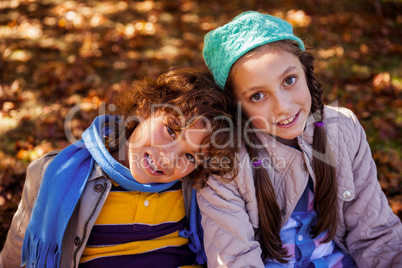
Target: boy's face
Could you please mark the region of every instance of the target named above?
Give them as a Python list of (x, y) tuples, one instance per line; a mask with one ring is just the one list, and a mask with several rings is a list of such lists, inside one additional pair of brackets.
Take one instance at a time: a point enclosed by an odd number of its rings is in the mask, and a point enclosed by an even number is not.
[(167, 119), (164, 112), (160, 112), (156, 114), (140, 121), (139, 125), (135, 128), (126, 145), (126, 156), (129, 162), (125, 164), (130, 170), (134, 178), (141, 183), (165, 183), (174, 181), (184, 177), (193, 171), (200, 163), (197, 163), (200, 158), (203, 145), (201, 144), (203, 140), (208, 134), (208, 130), (202, 127), (196, 128), (201, 125), (198, 121), (191, 127), (178, 132), (173, 130), (168, 126)]

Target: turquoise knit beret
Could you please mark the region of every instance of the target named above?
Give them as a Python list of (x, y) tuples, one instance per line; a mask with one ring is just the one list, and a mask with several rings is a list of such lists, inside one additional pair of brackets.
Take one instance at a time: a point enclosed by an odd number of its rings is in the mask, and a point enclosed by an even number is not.
[(213, 75), (216, 83), (222, 88), (225, 86), (228, 75), (233, 64), (243, 55), (249, 51), (259, 46), (281, 40), (293, 40), (297, 42), (300, 49), (305, 50), (303, 42), (293, 34), (293, 29), (291, 24), (279, 18), (254, 11), (249, 11), (241, 14), (236, 17), (230, 22), (216, 29), (211, 31), (205, 36), (204, 41), (203, 56), (206, 64)]

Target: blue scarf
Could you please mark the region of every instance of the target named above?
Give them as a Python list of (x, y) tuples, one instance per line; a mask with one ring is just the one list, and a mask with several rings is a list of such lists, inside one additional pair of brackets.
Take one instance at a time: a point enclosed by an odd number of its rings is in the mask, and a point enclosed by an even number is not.
[[(95, 162), (100, 165), (103, 171), (113, 180), (121, 186), (131, 191), (137, 191), (153, 193), (168, 189), (177, 182), (144, 184), (137, 182), (131, 174), (130, 170), (119, 163), (109, 154), (102, 139), (109, 133), (107, 126), (109, 122), (122, 121), (120, 117), (105, 115), (96, 117), (91, 126), (82, 134), (82, 139), (62, 150), (51, 162), (46, 169), (25, 235), (22, 250), (22, 265), (26, 264), (27, 267), (59, 267), (63, 237), (67, 225), (84, 189)], [(198, 251), (197, 255), (203, 254), (199, 236), (200, 232), (199, 218), (195, 218), (200, 214), (192, 212), (190, 223), (194, 225), (184, 235), (190, 239), (189, 248)], [(197, 209), (194, 190), (192, 196), (192, 211)]]

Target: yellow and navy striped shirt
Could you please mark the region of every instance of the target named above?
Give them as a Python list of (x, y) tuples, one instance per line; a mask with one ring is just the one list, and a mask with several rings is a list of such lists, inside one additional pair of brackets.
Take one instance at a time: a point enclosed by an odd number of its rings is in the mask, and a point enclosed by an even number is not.
[(88, 242), (85, 248), (80, 261), (80, 268), (91, 267), (177, 267), (194, 264), (195, 254), (187, 247), (188, 239), (179, 236), (179, 231), (184, 229), (187, 224), (182, 189), (180, 180), (169, 189), (159, 193), (147, 193), (135, 191), (128, 191), (114, 183), (110, 192), (90, 234)]

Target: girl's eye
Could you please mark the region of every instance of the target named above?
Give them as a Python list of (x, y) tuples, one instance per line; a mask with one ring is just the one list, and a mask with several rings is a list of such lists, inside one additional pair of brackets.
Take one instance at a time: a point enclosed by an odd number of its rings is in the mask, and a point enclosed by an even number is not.
[(169, 135), (174, 139), (175, 139), (175, 133), (170, 127), (166, 126), (166, 129)]
[(295, 83), (296, 77), (292, 76), (291, 77), (287, 77), (284, 82), (285, 86), (287, 86), (291, 85)]
[(264, 98), (265, 96), (264, 94), (260, 93), (255, 93), (257, 94), (254, 94), (251, 96), (251, 100), (252, 102), (256, 102)]
[(185, 154), (186, 157), (190, 162), (195, 163), (195, 157), (193, 155), (186, 153), (188, 154)]

